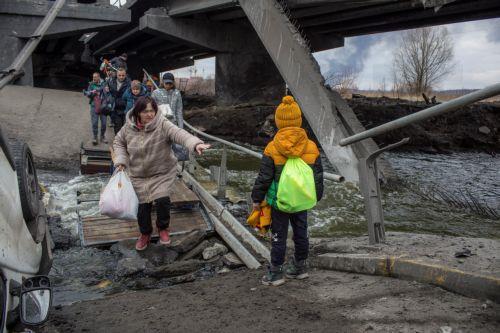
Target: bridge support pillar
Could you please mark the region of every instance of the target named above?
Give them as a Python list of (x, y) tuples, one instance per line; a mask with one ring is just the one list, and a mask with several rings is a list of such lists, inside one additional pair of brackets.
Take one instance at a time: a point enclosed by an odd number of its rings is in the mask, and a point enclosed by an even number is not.
[(285, 92), (285, 84), (273, 61), (264, 49), (258, 50), (242, 49), (244, 50), (234, 52), (220, 53), (216, 56), (215, 89), (218, 105), (230, 105), (238, 103), (255, 102), (270, 102), (278, 104)]
[[(11, 65), (15, 58), (19, 53), (23, 47), (25, 43), (23, 40), (14, 36), (9, 36), (8, 34), (0, 38), (0, 71), (7, 70)], [(23, 85), (33, 86), (33, 71), (32, 58), (30, 57), (25, 63), (23, 67), (24, 75), (13, 83)]]

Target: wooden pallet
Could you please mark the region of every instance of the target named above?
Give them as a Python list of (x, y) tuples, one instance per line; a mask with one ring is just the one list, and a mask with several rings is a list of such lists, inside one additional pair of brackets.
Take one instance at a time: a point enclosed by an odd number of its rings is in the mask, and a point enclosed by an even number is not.
[[(171, 196), (172, 207), (170, 225), (170, 232), (173, 236), (187, 233), (195, 229), (199, 229), (211, 231), (212, 227), (208, 217), (200, 206), (200, 201), (196, 194), (187, 187), (185, 183), (180, 180), (176, 180), (174, 184), (175, 188)], [(136, 238), (140, 235), (137, 222), (110, 218), (105, 216), (96, 216), (92, 217), (84, 217), (80, 219), (79, 230), (81, 242), (83, 246), (94, 246), (110, 244), (123, 240)], [(156, 213), (153, 208), (152, 216), (153, 238), (159, 236), (156, 227)], [(189, 209), (178, 209), (184, 207)]]

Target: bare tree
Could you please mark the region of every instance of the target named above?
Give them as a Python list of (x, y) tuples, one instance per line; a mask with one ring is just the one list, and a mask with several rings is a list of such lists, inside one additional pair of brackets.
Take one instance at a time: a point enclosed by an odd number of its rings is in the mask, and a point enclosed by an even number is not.
[(358, 88), (356, 82), (359, 74), (359, 70), (352, 66), (341, 66), (331, 71), (326, 75), (325, 82), (334, 90), (338, 91), (341, 95), (345, 95), (352, 92), (354, 90)]
[(404, 84), (410, 92), (419, 95), (424, 92), (428, 92), (433, 88), (447, 75), (453, 70), (453, 42), (446, 28), (444, 27), (426, 27), (407, 31), (402, 33), (399, 47), (395, 50), (394, 57), (394, 71), (398, 77), (398, 81)]

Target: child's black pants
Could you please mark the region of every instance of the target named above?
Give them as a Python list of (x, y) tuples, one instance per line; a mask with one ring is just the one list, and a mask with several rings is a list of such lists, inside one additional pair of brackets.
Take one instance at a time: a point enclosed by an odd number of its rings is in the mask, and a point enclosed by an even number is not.
[(271, 264), (274, 266), (279, 266), (284, 264), (286, 252), (286, 244), (289, 221), (293, 231), (293, 240), (295, 244), (295, 259), (298, 261), (308, 259), (309, 244), (307, 228), (307, 211), (305, 211), (294, 213), (286, 213), (272, 207), (271, 216), (272, 220), (271, 227), (272, 237)]

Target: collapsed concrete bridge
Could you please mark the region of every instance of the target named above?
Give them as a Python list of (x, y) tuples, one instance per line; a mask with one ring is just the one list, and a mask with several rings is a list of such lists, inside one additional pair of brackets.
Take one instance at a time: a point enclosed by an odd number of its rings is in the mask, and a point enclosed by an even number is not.
[[(348, 181), (360, 182), (365, 201), (371, 242), (379, 242), (384, 236), (383, 220), (376, 158), (382, 152), (405, 143), (407, 139), (379, 150), (369, 135), (348, 146), (345, 139), (365, 130), (347, 104), (339, 94), (326, 86), (312, 52), (341, 47), (345, 37), (448, 23), (490, 18), (500, 16), (500, 5), (498, 1), (476, 0), (368, 0), (364, 1), (320, 0), (131, 0), (121, 9), (110, 7), (106, 0), (82, 0), (68, 2), (47, 32), (38, 36), (32, 36), (33, 27), (51, 6), (51, 1), (17, 0), (0, 4), (2, 39), (1, 66), (6, 68), (26, 38), (44, 39), (32, 57), (47, 65), (51, 76), (56, 60), (74, 64), (79, 61), (92, 63), (101, 55), (113, 55), (126, 51), (129, 55), (129, 72), (137, 78), (144, 66), (153, 73), (192, 65), (195, 59), (216, 56), (216, 91), (218, 103), (225, 104), (253, 101), (278, 101), (285, 91), (285, 83), (294, 95), (329, 160)], [(42, 67), (37, 61), (27, 60), (21, 84), (33, 84), (31, 69)], [(383, 160), (379, 164), (384, 177), (390, 176), (390, 167)], [(57, 5), (62, 6), (65, 0), (57, 0)], [(58, 58), (53, 56), (54, 49), (58, 51)], [(494, 86), (487, 95), (497, 90)]]

